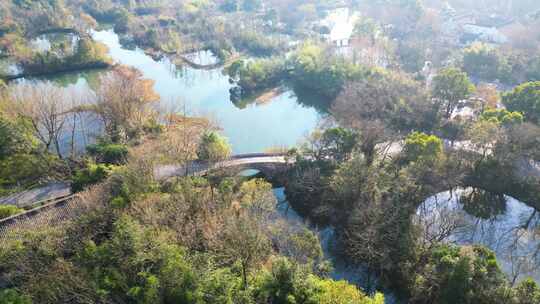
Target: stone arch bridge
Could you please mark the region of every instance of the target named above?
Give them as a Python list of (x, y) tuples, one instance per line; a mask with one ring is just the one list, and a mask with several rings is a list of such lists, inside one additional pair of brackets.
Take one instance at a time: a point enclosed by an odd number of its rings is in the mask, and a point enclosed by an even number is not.
[(199, 176), (204, 176), (213, 171), (224, 170), (237, 173), (244, 170), (251, 169), (258, 170), (266, 177), (271, 180), (275, 179), (284, 174), (290, 166), (294, 163), (294, 159), (288, 159), (285, 153), (253, 153), (249, 154), (242, 154), (233, 156), (229, 159), (214, 163), (195, 161), (184, 166), (172, 165), (160, 166), (155, 169), (154, 176), (159, 180), (165, 180), (172, 177), (192, 175)]
[[(215, 163), (195, 161), (185, 165), (165, 165), (156, 167), (154, 173), (155, 178), (162, 181), (178, 176), (204, 176), (214, 171), (223, 170), (233, 173), (237, 173), (247, 169), (254, 169), (259, 171), (270, 181), (278, 181), (280, 176), (283, 176), (294, 162), (294, 160), (289, 160), (284, 153), (254, 153), (252, 154), (244, 154), (232, 156), (228, 159)], [(34, 201), (24, 205), (36, 207), (25, 212), (0, 220), (0, 243), (9, 236), (13, 237), (16, 232), (31, 227), (36, 227), (40, 224), (56, 225), (67, 219), (76, 217), (79, 213), (77, 206), (77, 194), (71, 194), (70, 185), (66, 184), (62, 186), (56, 185), (50, 196), (38, 202)], [(58, 187), (63, 187), (66, 189), (58, 189)]]

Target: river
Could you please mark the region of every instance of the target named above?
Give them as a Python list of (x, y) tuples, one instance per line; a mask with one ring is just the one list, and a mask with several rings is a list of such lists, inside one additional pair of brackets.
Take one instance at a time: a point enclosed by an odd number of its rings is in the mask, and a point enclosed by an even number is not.
[[(222, 130), (223, 135), (228, 138), (235, 154), (242, 153), (261, 152), (275, 148), (285, 148), (293, 146), (306, 137), (316, 126), (320, 118), (320, 114), (315, 109), (298, 104), (296, 97), (291, 91), (286, 91), (268, 102), (263, 104), (249, 104), (244, 107), (238, 107), (231, 101), (229, 90), (232, 86), (221, 68), (213, 70), (199, 70), (184, 66), (179, 67), (173, 64), (167, 59), (156, 61), (139, 49), (127, 49), (120, 44), (118, 36), (111, 30), (95, 31), (92, 37), (108, 46), (110, 55), (115, 62), (137, 68), (143, 73), (144, 77), (155, 81), (154, 88), (161, 97), (161, 107), (167, 110), (172, 110), (194, 116), (204, 116), (209, 118), (217, 124)], [(105, 71), (91, 71), (79, 73), (72, 73), (42, 78), (65, 86), (75, 90), (84, 90), (92, 88)], [(203, 52), (190, 57), (204, 63), (213, 62), (210, 52)]]
[[(177, 67), (167, 59), (157, 61), (139, 49), (128, 49), (120, 44), (119, 37), (111, 30), (93, 32), (93, 38), (108, 46), (110, 55), (115, 62), (139, 69), (145, 77), (154, 81), (154, 89), (160, 94), (162, 107), (188, 113), (192, 116), (205, 116), (217, 122), (223, 133), (229, 140), (235, 154), (241, 153), (260, 152), (274, 148), (292, 147), (304, 140), (307, 135), (315, 129), (322, 115), (313, 108), (299, 104), (292, 91), (287, 91), (263, 104), (251, 104), (236, 106), (231, 100), (229, 90), (232, 86), (221, 68), (210, 70), (199, 70), (186, 66)], [(290, 225), (306, 227), (317, 233), (321, 240), (321, 245), (326, 258), (330, 259), (336, 266), (330, 275), (336, 279), (345, 279), (362, 286), (361, 278), (364, 272), (359, 269), (347, 267), (333, 256), (332, 249), (333, 230), (328, 228), (321, 230), (308, 224), (287, 204), (283, 188), (276, 188), (274, 192), (278, 201), (282, 202), (278, 209), (279, 213)], [(62, 86), (69, 90), (84, 92), (98, 86), (99, 77), (108, 71), (93, 70), (22, 80), (20, 81), (49, 81)], [(215, 59), (207, 50), (187, 56), (192, 60), (200, 64), (215, 64)], [(387, 303), (393, 303), (391, 293), (386, 293)], [(39, 41), (45, 47), (49, 46), (46, 41)], [(248, 172), (248, 176), (255, 172)]]
[[(127, 49), (120, 44), (118, 36), (111, 30), (93, 32), (94, 39), (105, 43), (109, 48), (111, 57), (118, 63), (134, 67), (140, 70), (145, 77), (155, 82), (154, 88), (161, 95), (161, 106), (194, 116), (206, 116), (216, 121), (232, 145), (234, 153), (262, 152), (269, 149), (291, 147), (304, 139), (316, 127), (321, 116), (315, 109), (301, 105), (291, 91), (286, 91), (265, 104), (250, 104), (240, 107), (231, 102), (229, 91), (231, 85), (228, 78), (220, 68), (212, 70), (199, 70), (184, 66), (178, 67), (166, 59), (157, 61), (138, 49)], [(459, 228), (449, 237), (448, 241), (463, 244), (481, 243), (487, 246), (496, 252), (502, 268), (512, 280), (514, 276), (519, 279), (529, 274), (539, 281), (538, 262), (525, 259), (533, 256), (531, 250), (539, 247), (535, 231), (536, 223), (540, 221), (537, 214), (523, 203), (510, 198), (506, 199), (502, 211), (484, 219), (466, 212), (454, 197), (444, 193), (431, 199), (419, 209), (419, 213), (430, 214), (436, 220), (440, 220), (449, 210), (461, 218)], [(282, 204), (280, 211), (284, 218), (305, 225), (318, 233), (325, 255), (334, 262), (335, 268), (331, 276), (336, 279), (345, 279), (363, 286), (364, 272), (338, 260), (332, 253), (333, 230), (329, 228), (321, 230), (306, 224), (291, 208), (282, 208), (288, 204)], [(76, 90), (88, 90), (94, 87), (105, 71), (91, 71), (53, 76), (44, 79)], [(211, 63), (215, 60), (209, 52), (202, 52), (189, 57), (202, 63)], [(278, 200), (285, 201), (283, 189), (275, 189)], [(508, 248), (513, 244), (518, 244), (520, 249), (511, 254)], [(386, 291), (387, 303), (394, 303), (393, 295)], [(525, 229), (518, 228), (529, 218), (533, 218)]]

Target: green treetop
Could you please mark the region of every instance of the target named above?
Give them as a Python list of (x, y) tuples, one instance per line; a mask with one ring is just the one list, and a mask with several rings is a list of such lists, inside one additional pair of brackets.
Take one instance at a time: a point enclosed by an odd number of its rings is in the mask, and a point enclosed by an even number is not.
[(519, 85), (510, 92), (503, 95), (502, 101), (509, 111), (517, 111), (523, 113), (525, 120), (536, 124), (540, 124), (540, 81), (535, 82), (530, 82)]
[(455, 109), (459, 106), (461, 102), (469, 97), (474, 92), (475, 88), (468, 78), (467, 74), (456, 68), (448, 68), (440, 71), (438, 75), (434, 77), (433, 82), (432, 94), (439, 104), (439, 108), (443, 108), (444, 118), (450, 118)]
[(201, 142), (197, 154), (199, 160), (208, 161), (213, 162), (223, 160), (230, 156), (231, 152), (231, 148), (229, 144), (225, 138), (214, 132), (208, 132), (202, 136)]
[(505, 109), (488, 109), (483, 112), (480, 116), (481, 120), (493, 122), (498, 124), (507, 125), (513, 125), (522, 123), (524, 119), (523, 115), (519, 112), (512, 112)]
[(418, 132), (413, 132), (406, 137), (404, 150), (407, 160), (413, 161), (422, 160), (435, 160), (442, 154), (443, 150), (443, 145), (441, 139), (434, 135), (429, 135), (424, 133)]

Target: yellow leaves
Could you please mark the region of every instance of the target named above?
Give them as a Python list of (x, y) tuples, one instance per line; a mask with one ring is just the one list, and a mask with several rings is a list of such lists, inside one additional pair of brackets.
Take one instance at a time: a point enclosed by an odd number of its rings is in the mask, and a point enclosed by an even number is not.
[(0, 38), (0, 48), (6, 49), (8, 54), (22, 59), (31, 57), (33, 51), (27, 46), (23, 37), (16, 33), (7, 33)]
[(81, 12), (79, 16), (80, 20), (87, 26), (91, 28), (95, 28), (97, 25), (97, 21), (91, 16), (85, 13), (83, 13)]
[(328, 279), (319, 281), (319, 286), (322, 290), (322, 292), (318, 299), (320, 304), (384, 304), (384, 296), (378, 292), (373, 298), (369, 298), (353, 285), (352, 285), (345, 281), (336, 281)]
[(276, 202), (275, 196), (273, 195), (272, 188), (271, 184), (262, 179), (253, 179), (242, 184), (239, 191), (240, 197), (240, 201), (241, 205), (245, 208), (253, 208), (259, 211), (266, 211), (270, 212), (274, 210)]

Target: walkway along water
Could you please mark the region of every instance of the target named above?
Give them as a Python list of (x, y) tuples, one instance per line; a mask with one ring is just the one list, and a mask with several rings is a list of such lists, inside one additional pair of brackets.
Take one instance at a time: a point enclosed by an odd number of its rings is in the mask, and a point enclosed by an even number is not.
[[(224, 161), (213, 163), (194, 161), (185, 166), (176, 165), (160, 166), (155, 169), (154, 176), (157, 180), (165, 180), (177, 176), (185, 176), (189, 175), (202, 176), (213, 170), (234, 168), (238, 170), (247, 169), (255, 169), (264, 173), (269, 176), (285, 172), (289, 166), (294, 163), (294, 159), (290, 160), (282, 153), (254, 153), (250, 154), (236, 155)], [(0, 220), (0, 242), (7, 237), (21, 237), (21, 235), (13, 232), (22, 230), (27, 227), (35, 226), (44, 221), (48, 223), (62, 221), (71, 218), (71, 215), (78, 214), (71, 209), (77, 209), (77, 195), (71, 195), (71, 190), (67, 184), (63, 187), (62, 196), (58, 197), (52, 197), (39, 202), (40, 206), (23, 213), (15, 215), (5, 219)], [(64, 195), (67, 191), (70, 195)]]

